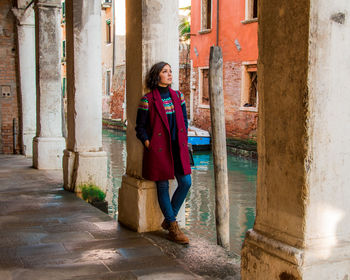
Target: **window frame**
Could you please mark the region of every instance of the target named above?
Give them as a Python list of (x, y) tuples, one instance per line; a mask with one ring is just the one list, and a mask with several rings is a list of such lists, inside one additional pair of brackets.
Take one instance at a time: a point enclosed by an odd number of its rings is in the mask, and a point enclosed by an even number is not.
[(257, 6), (259, 0), (245, 0), (245, 17), (243, 21), (241, 21), (241, 23), (246, 24), (256, 22), (258, 21), (258, 6), (257, 7), (257, 15), (255, 18), (254, 15), (254, 1), (257, 1)]
[(213, 18), (213, 1), (211, 0), (207, 0), (205, 1), (210, 1), (211, 10), (210, 13), (210, 27), (204, 28), (203, 27), (203, 1), (205, 0), (201, 0), (201, 11), (200, 16), (201, 14), (200, 20), (201, 18), (200, 25), (200, 29), (199, 34), (203, 34), (211, 32), (212, 28)]
[[(110, 96), (112, 95), (111, 91), (112, 85), (112, 71), (111, 69), (107, 69), (105, 73), (106, 73), (105, 78), (105, 94), (106, 96)], [(108, 78), (109, 77), (109, 88), (107, 88)], [(108, 75), (109, 72), (109, 76)]]
[(108, 45), (112, 43), (112, 32), (111, 19), (107, 19), (106, 22), (106, 44)]
[[(209, 100), (209, 104), (204, 104), (202, 103), (203, 91), (202, 85), (203, 81), (203, 70), (208, 70), (208, 75), (209, 73), (209, 66), (205, 66), (203, 67), (198, 67), (198, 79), (199, 85), (198, 83), (199, 95), (199, 105), (198, 103), (199, 108), (203, 108), (208, 109), (210, 108), (210, 98)], [(209, 77), (208, 79), (208, 98), (209, 96)]]
[[(258, 112), (259, 98), (258, 88), (256, 88), (256, 104), (255, 106), (251, 106), (245, 107), (244, 104), (248, 102), (246, 101), (249, 100), (249, 90), (251, 82), (249, 76), (249, 72), (256, 72), (258, 76), (257, 61), (250, 61), (248, 62), (243, 62), (242, 65), (242, 69), (241, 90), (241, 98), (239, 111), (245, 111)], [(249, 68), (256, 66), (256, 71), (248, 71)]]

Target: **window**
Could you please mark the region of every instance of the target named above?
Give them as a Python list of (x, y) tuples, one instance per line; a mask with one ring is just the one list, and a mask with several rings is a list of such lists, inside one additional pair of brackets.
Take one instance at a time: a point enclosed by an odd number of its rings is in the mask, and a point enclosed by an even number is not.
[(258, 100), (258, 90), (257, 69), (257, 65), (255, 64), (247, 64), (243, 66), (243, 72), (241, 102), (241, 110), (251, 111), (255, 111), (257, 110)]
[(65, 2), (62, 2), (62, 18), (65, 18)]
[(105, 93), (106, 95), (110, 95), (111, 91), (110, 93), (111, 89), (111, 71), (109, 70), (107, 71), (106, 72), (106, 84)]
[(212, 21), (212, 1), (210, 0), (202, 0), (201, 3), (201, 30), (206, 30), (211, 29)]
[(199, 106), (203, 108), (209, 108), (209, 69), (207, 68), (200, 68), (199, 71)]
[(67, 78), (63, 77), (62, 82), (62, 97), (65, 97), (66, 93), (66, 79)]
[(109, 18), (106, 22), (106, 43), (109, 44), (111, 43), (111, 21)]
[(62, 57), (65, 58), (66, 56), (66, 42), (64, 39), (62, 42)]
[(245, 5), (246, 9), (245, 14), (245, 20), (250, 20), (257, 19), (258, 15), (258, 0), (245, 0)]

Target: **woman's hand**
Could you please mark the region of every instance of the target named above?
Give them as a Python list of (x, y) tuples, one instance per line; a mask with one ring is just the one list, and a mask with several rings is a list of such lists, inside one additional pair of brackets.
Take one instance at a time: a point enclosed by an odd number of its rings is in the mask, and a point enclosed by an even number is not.
[(144, 143), (146, 148), (148, 149), (150, 144), (150, 141), (148, 140), (147, 139)]

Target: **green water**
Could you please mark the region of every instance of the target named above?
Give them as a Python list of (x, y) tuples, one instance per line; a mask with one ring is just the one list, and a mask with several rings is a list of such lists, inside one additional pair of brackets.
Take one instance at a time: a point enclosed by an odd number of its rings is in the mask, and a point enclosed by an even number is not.
[[(230, 217), (230, 247), (231, 251), (239, 255), (242, 244), (246, 231), (253, 227), (255, 216), (256, 184), (257, 161), (244, 159), (230, 155), (228, 157)], [(194, 152), (194, 157), (195, 165), (192, 169), (192, 186), (186, 200), (186, 207), (185, 211), (186, 219), (186, 229), (198, 235), (206, 238), (214, 242), (216, 241), (214, 208), (215, 196), (213, 166), (213, 159), (210, 151)], [(125, 133), (117, 131), (107, 130), (103, 130), (103, 146), (108, 155), (108, 175), (110, 182), (107, 197), (109, 204), (109, 212), (112, 217), (117, 218), (117, 213), (118, 190), (121, 185), (122, 176), (125, 172), (126, 160), (126, 140)]]

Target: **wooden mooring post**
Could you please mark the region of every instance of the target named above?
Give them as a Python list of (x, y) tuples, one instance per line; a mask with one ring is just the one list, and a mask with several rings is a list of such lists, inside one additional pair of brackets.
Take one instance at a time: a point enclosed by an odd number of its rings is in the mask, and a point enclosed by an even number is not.
[(221, 48), (217, 46), (212, 46), (210, 49), (209, 72), (209, 85), (210, 107), (211, 116), (212, 138), (212, 147), (214, 163), (214, 167), (216, 202), (216, 207), (215, 211), (216, 219), (217, 243), (229, 251), (229, 208), (228, 185), (227, 162), (226, 137), (225, 124), (224, 96), (223, 93), (223, 61)]

